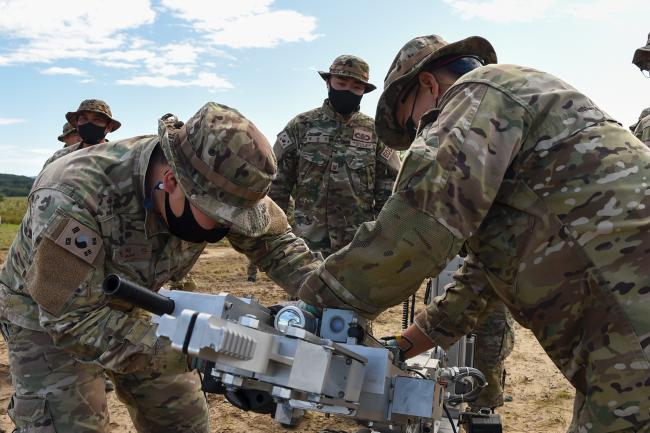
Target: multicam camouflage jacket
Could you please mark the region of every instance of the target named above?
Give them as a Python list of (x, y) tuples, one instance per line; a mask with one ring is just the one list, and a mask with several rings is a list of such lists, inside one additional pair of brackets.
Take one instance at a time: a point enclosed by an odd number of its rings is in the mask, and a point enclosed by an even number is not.
[(470, 255), (452, 287), (418, 316), (417, 324), (435, 343), (447, 345), (472, 327), (488, 296), (495, 292), (506, 304), (518, 322), (532, 330), (548, 354), (583, 397), (574, 420), (581, 431), (610, 431), (637, 428), (650, 420), (650, 203), (650, 150), (580, 92), (550, 74), (514, 65), (487, 65), (465, 75), (442, 97), (440, 109), (423, 118), (421, 130), (405, 159), (394, 192), (375, 222), (363, 224), (350, 245), (327, 259), (302, 287), (298, 295), (308, 303), (319, 305), (350, 305), (371, 317), (415, 292), (425, 277), (438, 274), (464, 244)]
[[(0, 319), (22, 327), (50, 334), (57, 345), (82, 361), (93, 361), (112, 371), (127, 372), (155, 363), (160, 348), (155, 336), (155, 325), (137, 308), (106, 299), (100, 285), (107, 274), (116, 273), (154, 291), (169, 280), (178, 280), (186, 274), (198, 258), (205, 245), (186, 242), (170, 234), (162, 219), (144, 206), (146, 194), (144, 180), (150, 157), (158, 141), (158, 136), (144, 136), (115, 142), (110, 146), (96, 146), (59, 158), (44, 169), (36, 180), (28, 200), (29, 206), (0, 275)], [(228, 237), (234, 248), (245, 254), (283, 288), (295, 292), (307, 272), (319, 263), (318, 256), (309, 251), (303, 241), (292, 234), (285, 216), (278, 210), (283, 219), (269, 225), (266, 233), (256, 238), (244, 236), (231, 228)]]
[(51, 157), (47, 159), (43, 166), (43, 169), (49, 165), (49, 164), (58, 159), (73, 152), (81, 149), (84, 143), (83, 142), (79, 142), (72, 145), (66, 146), (54, 152), (54, 153)]
[(634, 131), (634, 135), (645, 144), (650, 148), (650, 108), (647, 108), (643, 111)]
[(391, 194), (393, 183), (399, 169), (399, 160), (397, 154), (378, 140), (374, 130), (374, 120), (362, 113), (356, 112), (346, 118), (335, 112), (326, 99), (322, 107), (301, 114), (292, 119), (278, 136), (274, 149), (278, 162), (278, 173), (269, 195), (284, 211), (288, 208), (290, 196), (295, 200), (295, 218), (294, 233), (304, 239), (311, 249), (319, 251), (327, 255), (349, 243), (360, 224), (374, 219)]

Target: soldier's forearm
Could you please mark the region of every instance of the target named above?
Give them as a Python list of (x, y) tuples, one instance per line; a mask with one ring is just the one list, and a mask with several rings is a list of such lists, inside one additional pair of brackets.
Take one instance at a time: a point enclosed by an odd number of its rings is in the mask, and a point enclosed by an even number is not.
[(407, 359), (415, 356), (437, 345), (423, 332), (415, 325), (411, 325), (410, 327), (403, 331), (402, 336), (398, 343), (401, 350), (403, 351), (404, 355)]
[(156, 325), (150, 322), (148, 318), (136, 316), (132, 313), (128, 313), (105, 306), (81, 314), (82, 311), (71, 312), (61, 317), (56, 318), (46, 314), (42, 316), (41, 322), (53, 339), (57, 346), (73, 355), (77, 359), (87, 362), (94, 362), (107, 369), (121, 373), (126, 373), (149, 368), (154, 361), (156, 340), (155, 331)]
[(448, 259), (454, 256), (461, 246), (461, 241), (453, 236), (444, 226), (425, 213), (410, 206), (397, 195), (393, 195), (388, 201), (375, 222), (362, 224), (351, 244), (329, 257), (317, 272), (309, 276), (299, 293), (300, 298), (313, 305), (326, 306), (340, 306), (347, 305), (370, 317), (375, 316), (385, 309), (402, 301), (417, 290), (425, 277), (439, 273), (444, 267)]

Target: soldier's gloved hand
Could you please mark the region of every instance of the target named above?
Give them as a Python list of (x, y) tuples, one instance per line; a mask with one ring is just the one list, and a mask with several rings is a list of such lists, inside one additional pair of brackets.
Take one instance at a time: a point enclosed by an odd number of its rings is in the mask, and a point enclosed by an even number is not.
[(205, 365), (205, 361), (199, 358), (189, 355), (186, 356), (187, 360), (187, 364), (188, 368), (190, 371), (195, 370), (199, 370), (201, 373), (204, 369)]
[(386, 347), (397, 353), (401, 360), (405, 360), (404, 353), (413, 348), (413, 343), (406, 337), (402, 335), (395, 335), (393, 336), (385, 336), (380, 338), (379, 341)]

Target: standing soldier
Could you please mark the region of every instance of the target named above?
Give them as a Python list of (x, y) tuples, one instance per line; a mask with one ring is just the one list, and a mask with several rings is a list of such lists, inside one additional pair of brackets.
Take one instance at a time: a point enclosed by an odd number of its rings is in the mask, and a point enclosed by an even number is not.
[(269, 195), (286, 213), (291, 195), (295, 201), (293, 232), (304, 239), (312, 251), (320, 251), (325, 257), (338, 250), (350, 242), (361, 223), (374, 220), (391, 193), (393, 183), (399, 168), (398, 154), (378, 140), (373, 119), (359, 111), (359, 104), (364, 94), (373, 91), (376, 87), (369, 83), (369, 68), (366, 62), (356, 56), (342, 55), (335, 59), (328, 72), (319, 72), (327, 87), (328, 97), (321, 107), (301, 114), (292, 119), (278, 136), (274, 149), (278, 162), (278, 174), (272, 185)]
[[(640, 139), (645, 144), (650, 147), (650, 107), (643, 110), (637, 122), (633, 125), (631, 127), (636, 137)], [(647, 77), (650, 77), (650, 35), (649, 33), (647, 43), (644, 47), (638, 48), (635, 52), (633, 59), (633, 63), (641, 69)]]
[(304, 242), (292, 234), (284, 213), (266, 195), (277, 169), (272, 148), (256, 127), (235, 109), (209, 102), (179, 129), (170, 134), (163, 122), (158, 123), (158, 135), (141, 136), (69, 154), (48, 165), (36, 179), (29, 198), (29, 207), (0, 275), (0, 329), (7, 342), (12, 380), (15, 390), (8, 412), (20, 432), (110, 432), (102, 370), (112, 376), (118, 398), (126, 404), (138, 432), (184, 432), (205, 433), (209, 432), (207, 405), (200, 388), (198, 375), (187, 371), (187, 357), (171, 349), (168, 340), (155, 338), (156, 326), (141, 309), (106, 298), (101, 289), (103, 279), (112, 272), (154, 291), (171, 279), (179, 279), (192, 267), (207, 244), (226, 237), (236, 250), (247, 255), (280, 286), (293, 293), (320, 259), (308, 250)]
[(54, 153), (45, 163), (44, 167), (59, 158), (72, 152), (98, 144), (106, 142), (105, 136), (109, 133), (119, 129), (122, 123), (112, 118), (111, 108), (104, 101), (96, 99), (89, 99), (81, 102), (77, 110), (73, 112), (68, 112), (65, 116), (69, 124), (75, 127), (81, 139), (76, 144), (68, 145)]
[[(407, 357), (438, 344), (446, 348), (471, 329), (491, 298), (498, 296), (523, 326), (530, 328), (549, 356), (576, 389), (572, 432), (650, 432), (650, 277), (648, 273), (650, 241), (650, 153), (647, 147), (579, 91), (550, 74), (518, 65), (497, 65), (494, 50), (486, 39), (473, 37), (449, 44), (434, 34), (412, 40), (399, 51), (390, 68), (377, 109), (377, 132), (383, 141), (399, 150), (409, 148), (393, 193), (374, 223), (362, 225), (350, 245), (329, 257), (300, 289), (299, 297), (313, 306), (349, 306), (371, 317), (412, 295), (425, 277), (437, 275), (464, 245), (469, 254), (446, 293), (429, 304), (399, 342)], [(414, 65), (411, 58), (417, 45), (425, 54)]]
[(58, 141), (64, 142), (64, 148), (72, 145), (78, 143), (81, 139), (75, 127), (68, 122), (63, 125), (62, 133), (58, 137)]

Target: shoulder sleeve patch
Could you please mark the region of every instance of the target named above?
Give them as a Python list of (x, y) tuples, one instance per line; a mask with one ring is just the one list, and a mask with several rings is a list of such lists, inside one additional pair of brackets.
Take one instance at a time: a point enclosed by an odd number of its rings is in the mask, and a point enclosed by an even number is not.
[(38, 244), (31, 265), (27, 271), (25, 281), (27, 291), (38, 304), (45, 310), (58, 316), (78, 288), (84, 281), (94, 268), (92, 264), (103, 251), (101, 237), (91, 229), (70, 217), (64, 217), (57, 222)]
[(277, 137), (277, 141), (281, 148), (285, 149), (293, 144), (286, 130), (283, 130)]
[(86, 226), (70, 218), (63, 230), (54, 242), (68, 252), (73, 254), (87, 263), (92, 264), (100, 251), (102, 246), (102, 239), (98, 234)]

